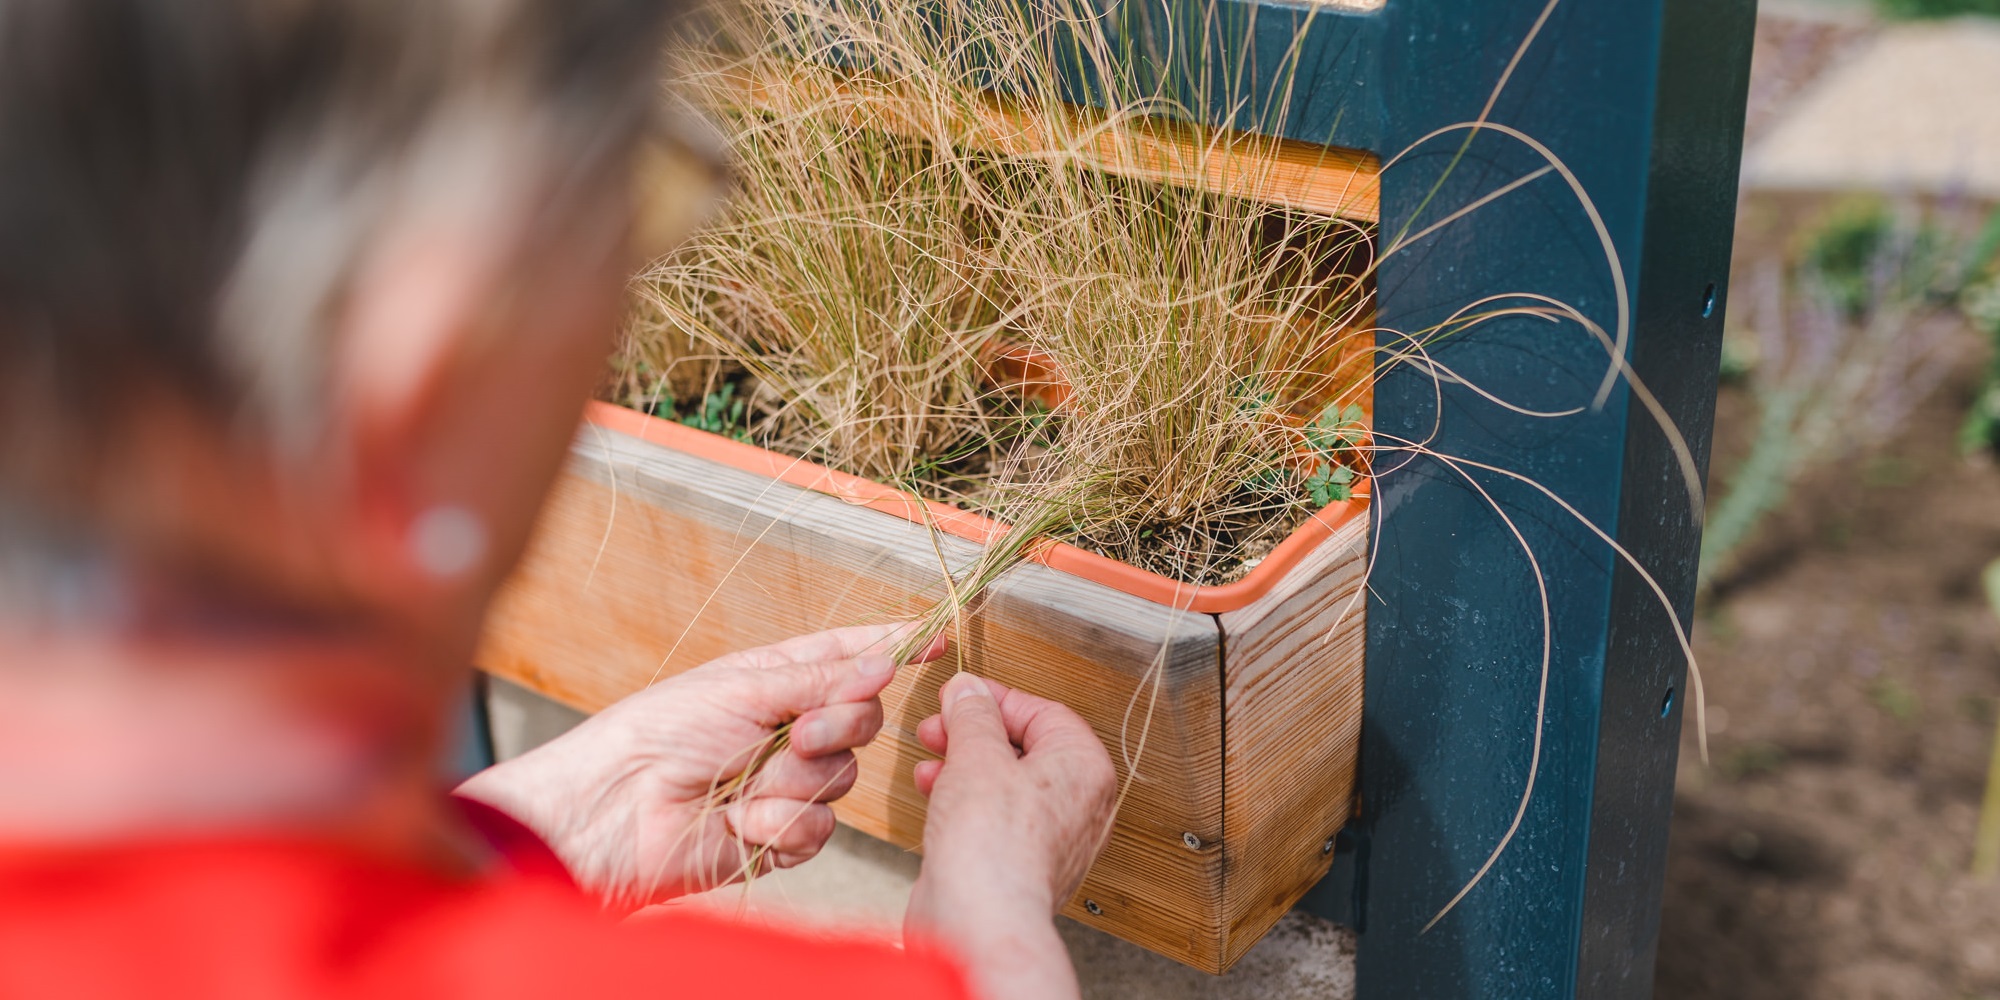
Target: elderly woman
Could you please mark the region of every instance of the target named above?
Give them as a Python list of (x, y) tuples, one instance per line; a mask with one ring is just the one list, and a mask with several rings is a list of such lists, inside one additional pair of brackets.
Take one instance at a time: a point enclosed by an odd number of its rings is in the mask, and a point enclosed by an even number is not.
[[(923, 866), (905, 921), (906, 947), (794, 937), (687, 912), (622, 924), (612, 918), (735, 875), (753, 858), (782, 867), (810, 859), (833, 831), (829, 802), (853, 782), (853, 754), (879, 728), (893, 629), (843, 629), (738, 654), (649, 688), (553, 743), (441, 795), (434, 775), (486, 605), (518, 555), (610, 345), (635, 247), (631, 171), (639, 152), (672, 148), (653, 132), (665, 11), (657, 0), (0, 0), (0, 996), (510, 996), (561, 995), (1059, 998), (1078, 989), (1051, 919), (1104, 841), (1114, 789), (1109, 759), (1088, 728), (1066, 708), (960, 674), (921, 735), (942, 756), (915, 777), (930, 798)], [(745, 797), (714, 809), (710, 783), (787, 720), (794, 736)], [(679, 201), (709, 197), (692, 168)]]

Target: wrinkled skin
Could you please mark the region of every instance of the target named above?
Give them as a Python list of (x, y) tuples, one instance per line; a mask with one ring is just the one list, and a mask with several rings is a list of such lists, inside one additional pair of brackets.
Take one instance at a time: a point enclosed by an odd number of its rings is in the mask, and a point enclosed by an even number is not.
[[(873, 740), (884, 719), (879, 694), (894, 677), (896, 666), (886, 652), (901, 633), (892, 628), (862, 627), (818, 633), (730, 655), (660, 682), (615, 704), (556, 740), (471, 778), (458, 792), (505, 810), (543, 835), (581, 885), (621, 912), (736, 881), (748, 873), (753, 856), (763, 871), (794, 866), (816, 855), (835, 829), (830, 803), (849, 791), (857, 775), (853, 750)], [(783, 723), (790, 723), (789, 740), (761, 767), (735, 802), (717, 804), (715, 791), (745, 772)], [(944, 648), (940, 641), (918, 656), (920, 662), (936, 658)]]

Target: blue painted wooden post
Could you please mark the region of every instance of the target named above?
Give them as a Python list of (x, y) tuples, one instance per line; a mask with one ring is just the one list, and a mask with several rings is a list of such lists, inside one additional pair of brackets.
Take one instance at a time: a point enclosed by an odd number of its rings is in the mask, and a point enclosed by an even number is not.
[[(1534, 570), (1501, 515), (1444, 460), (1416, 459), (1377, 483), (1377, 556), (1370, 619), (1353, 918), (1360, 928), (1361, 997), (1647, 997), (1650, 993), (1684, 685), (1683, 664), (1670, 620), (1643, 581), (1547, 497), (1497, 474), (1472, 474), (1524, 536), (1549, 584), (1551, 660), (1537, 788), (1516, 839), (1478, 887), (1428, 933), (1423, 926), (1478, 868), (1512, 820), (1530, 762), (1543, 636)], [(1539, 139), (1568, 165), (1596, 205), (1619, 259), (1632, 316), (1629, 359), (1705, 466), (1712, 417), (1753, 9), (1733, 0), (1565, 0), (1523, 58), (1490, 117)], [(1434, 382), (1408, 366), (1384, 374), (1375, 397), (1380, 431), (1530, 477), (1567, 501), (1647, 566), (1688, 620), (1699, 535), (1669, 440), (1621, 383), (1598, 410), (1561, 420), (1519, 416), (1447, 384), (1440, 412)], [(1415, 331), (1486, 295), (1532, 291), (1565, 301), (1614, 330), (1619, 299), (1597, 234), (1559, 176), (1547, 176), (1384, 261), (1378, 284), (1383, 325)], [(1392, 0), (1380, 16), (1380, 151), (1391, 154), (1437, 127), (1474, 119), (1542, 4)], [(1588, 406), (1606, 368), (1606, 351), (1577, 328), (1521, 318), (1492, 324), (1438, 348), (1436, 358), (1481, 388), (1534, 411)], [(1482, 132), (1426, 208), (1423, 202), (1461, 142), (1460, 134), (1430, 141), (1383, 176), (1383, 234), (1415, 229), (1546, 162), (1514, 138)]]
[[(1645, 582), (1547, 495), (1498, 473), (1471, 471), (1471, 482), (1443, 458), (1380, 458), (1358, 821), (1343, 835), (1340, 865), (1306, 905), (1358, 927), (1361, 998), (1639, 998), (1650, 994), (1685, 676), (1671, 620)], [(1548, 147), (1590, 196), (1615, 252), (1632, 324), (1625, 354), (1706, 471), (1754, 13), (1752, 0), (1562, 0), (1523, 55), (1489, 117)], [(1438, 129), (1475, 120), (1544, 8), (1544, 0), (1391, 0), (1361, 14), (1256, 0), (1176, 0), (1146, 33), (1165, 38), (1158, 21), (1214, 18), (1223, 50), (1251, 84), (1210, 105), (1211, 121), (1394, 156)], [(1671, 442), (1621, 382), (1596, 409), (1561, 419), (1522, 416), (1404, 364), (1385, 371), (1376, 390), (1377, 432), (1533, 479), (1610, 535), (1651, 572), (1687, 623), (1700, 535)], [(1615, 333), (1621, 298), (1597, 230), (1562, 178), (1551, 173), (1383, 259), (1377, 285), (1380, 323), (1413, 334), (1490, 295), (1533, 293), (1568, 303)], [(1590, 408), (1610, 359), (1580, 327), (1522, 318), (1493, 323), (1439, 346), (1433, 355), (1467, 381), (1531, 411)], [(1457, 131), (1417, 145), (1383, 173), (1381, 234), (1384, 245), (1548, 164), (1524, 142), (1488, 129), (1453, 163), (1467, 133)], [(1427, 932), (1423, 928), (1474, 874), (1512, 822), (1530, 768), (1545, 629), (1526, 542), (1548, 584), (1550, 668), (1536, 791), (1510, 849), (1456, 909)]]

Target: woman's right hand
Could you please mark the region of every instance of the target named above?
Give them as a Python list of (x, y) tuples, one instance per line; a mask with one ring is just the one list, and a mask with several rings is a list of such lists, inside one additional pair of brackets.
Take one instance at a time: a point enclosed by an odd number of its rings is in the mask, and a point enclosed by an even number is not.
[(1075, 974), (1051, 918), (1075, 891), (1109, 835), (1116, 794), (1116, 776), (1102, 742), (1076, 713), (1057, 703), (962, 673), (941, 689), (942, 712), (922, 722), (917, 733), (926, 746), (946, 759), (917, 764), (916, 785), (930, 800), (923, 841), (924, 861), (904, 922), (907, 932), (945, 942), (968, 964), (988, 1000), (1077, 996)]

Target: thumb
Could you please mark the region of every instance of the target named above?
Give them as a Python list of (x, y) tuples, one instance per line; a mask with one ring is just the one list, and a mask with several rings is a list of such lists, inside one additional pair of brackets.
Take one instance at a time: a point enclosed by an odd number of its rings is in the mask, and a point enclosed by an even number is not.
[(849, 660), (797, 662), (767, 669), (734, 671), (729, 675), (738, 681), (735, 688), (751, 713), (770, 717), (771, 721), (782, 721), (828, 705), (866, 701), (876, 697), (895, 677), (895, 664), (887, 655), (865, 654)]
[(1007, 760), (1016, 759), (996, 700), (985, 681), (968, 673), (959, 672), (941, 688), (942, 715), (948, 739), (947, 759), (1004, 754)]

